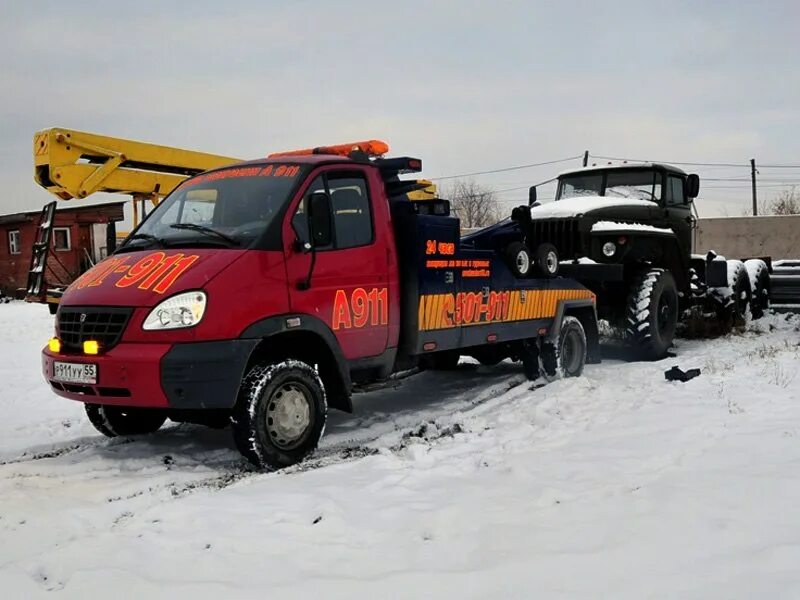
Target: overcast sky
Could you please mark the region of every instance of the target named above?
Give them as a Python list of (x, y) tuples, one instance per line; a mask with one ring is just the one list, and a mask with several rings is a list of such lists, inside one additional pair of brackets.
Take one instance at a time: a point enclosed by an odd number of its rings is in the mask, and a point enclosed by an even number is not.
[[(1, 213), (38, 208), (51, 197), (32, 180), (32, 135), (41, 128), (60, 126), (246, 158), (278, 150), (371, 138), (386, 139), (395, 153), (422, 157), (426, 176), (436, 177), (546, 161), (591, 152), (596, 155), (690, 162), (720, 162), (800, 165), (800, 1), (751, 2), (481, 2), (229, 1), (82, 3), (0, 0), (0, 180), (3, 186)], [(751, 203), (747, 181), (701, 181), (700, 214), (741, 215)], [(476, 178), (498, 190), (527, 186), (580, 163), (576, 161)], [(762, 197), (771, 197), (783, 183), (800, 182), (800, 169), (762, 169)], [(749, 168), (688, 168), (709, 179), (748, 178)], [(524, 189), (499, 194), (509, 207), (527, 198)]]

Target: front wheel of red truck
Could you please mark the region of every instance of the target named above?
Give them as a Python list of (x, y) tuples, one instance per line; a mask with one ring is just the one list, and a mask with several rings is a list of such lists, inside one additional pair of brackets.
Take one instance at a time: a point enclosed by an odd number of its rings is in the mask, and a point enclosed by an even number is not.
[(157, 431), (165, 422), (167, 415), (159, 409), (154, 409), (85, 403), (85, 409), (87, 416), (92, 424), (99, 432), (108, 437), (149, 434)]
[(238, 449), (251, 463), (260, 468), (279, 469), (301, 461), (316, 448), (323, 433), (327, 415), (327, 404), (323, 383), (315, 369), (306, 363), (294, 359), (276, 363), (262, 363), (253, 367), (245, 377), (240, 388), (239, 397), (231, 419), (234, 440)]

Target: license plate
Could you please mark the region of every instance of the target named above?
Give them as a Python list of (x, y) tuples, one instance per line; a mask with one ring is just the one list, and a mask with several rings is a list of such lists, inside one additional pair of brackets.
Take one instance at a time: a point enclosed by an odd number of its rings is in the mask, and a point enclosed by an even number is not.
[(59, 381), (72, 383), (97, 384), (97, 365), (86, 363), (69, 363), (56, 361), (54, 364), (54, 379)]

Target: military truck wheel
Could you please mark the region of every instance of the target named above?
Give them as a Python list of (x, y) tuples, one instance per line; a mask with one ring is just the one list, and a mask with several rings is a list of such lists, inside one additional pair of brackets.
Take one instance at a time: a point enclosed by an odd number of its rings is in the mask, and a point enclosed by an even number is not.
[(734, 326), (740, 326), (745, 323), (747, 310), (751, 303), (751, 290), (750, 279), (745, 265), (740, 261), (728, 260), (729, 287), (732, 291), (732, 298), (731, 313)]
[(85, 413), (94, 427), (105, 436), (111, 437), (148, 434), (156, 432), (163, 424), (167, 417), (166, 413), (158, 409), (104, 405), (85, 403)]
[(505, 248), (505, 257), (509, 267), (516, 277), (521, 278), (526, 278), (530, 274), (532, 259), (528, 248), (523, 242), (512, 242)]
[(626, 316), (626, 337), (629, 343), (639, 350), (643, 358), (651, 360), (659, 359), (665, 356), (674, 338), (679, 314), (679, 305), (677, 289), (674, 279), (670, 272), (660, 268), (653, 268), (642, 272), (633, 280), (627, 301)]
[(537, 247), (535, 257), (535, 264), (538, 273), (546, 277), (554, 277), (558, 274), (559, 268), (559, 256), (556, 247), (550, 243), (542, 243)]
[(769, 273), (767, 265), (764, 261), (756, 259), (752, 259), (744, 262), (749, 275), (751, 284), (751, 299), (750, 304), (752, 319), (759, 319), (763, 317), (765, 311), (769, 306)]
[(261, 363), (252, 368), (245, 377), (231, 419), (234, 441), (240, 452), (258, 468), (279, 469), (299, 462), (316, 448), (324, 430), (327, 414), (327, 403), (322, 381), (314, 368), (303, 362), (295, 360), (287, 360), (279, 363)]
[(549, 341), (542, 344), (541, 355), (542, 368), (548, 380), (560, 377), (575, 377), (580, 376), (585, 365), (587, 353), (587, 343), (585, 331), (579, 319), (572, 316), (564, 316), (558, 338), (555, 343)]

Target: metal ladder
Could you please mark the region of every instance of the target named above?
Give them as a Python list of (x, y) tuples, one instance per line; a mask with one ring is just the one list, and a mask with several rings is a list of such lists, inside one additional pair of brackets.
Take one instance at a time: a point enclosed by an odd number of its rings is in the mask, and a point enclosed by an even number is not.
[(45, 272), (50, 248), (56, 205), (56, 200), (45, 205), (42, 210), (35, 243), (32, 248), (31, 262), (28, 277), (26, 291), (26, 300), (30, 302), (45, 302), (47, 290), (45, 282)]

